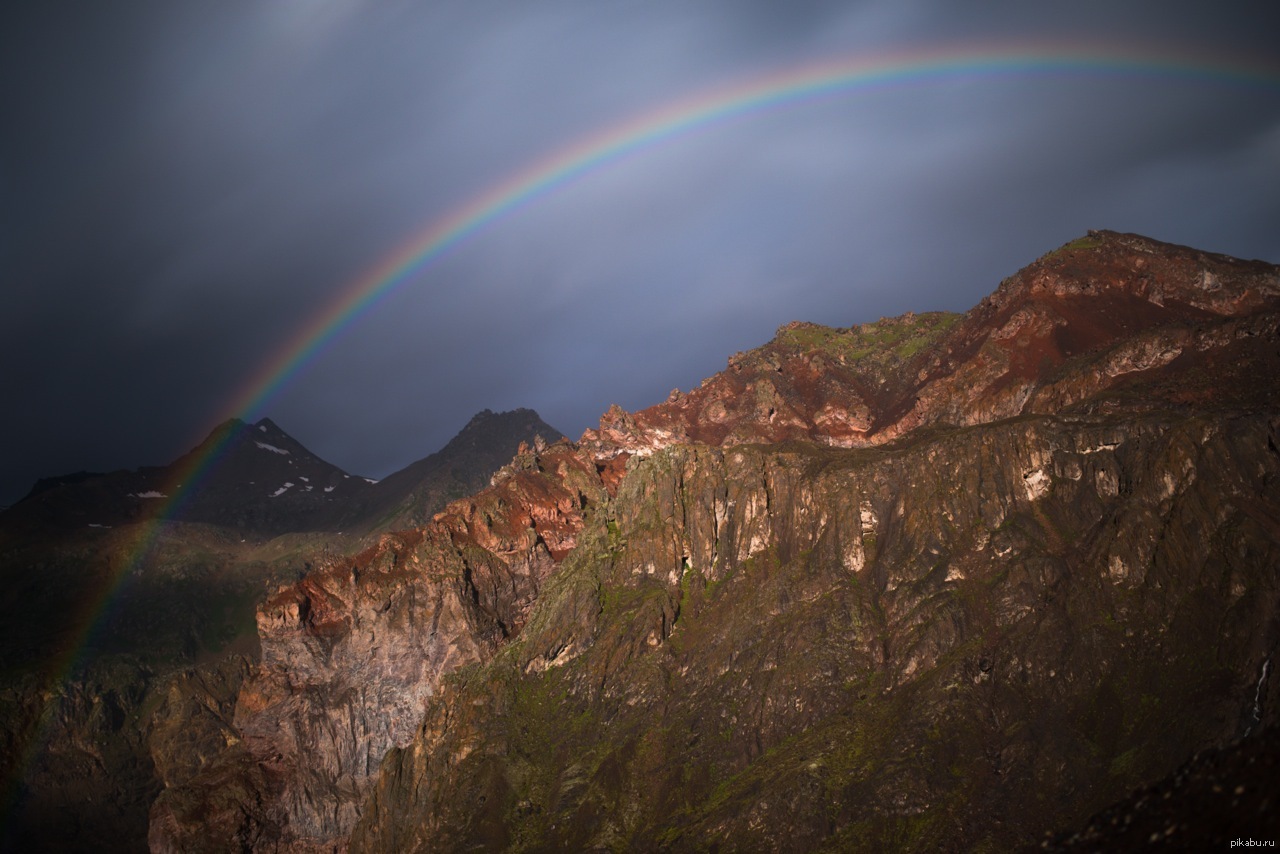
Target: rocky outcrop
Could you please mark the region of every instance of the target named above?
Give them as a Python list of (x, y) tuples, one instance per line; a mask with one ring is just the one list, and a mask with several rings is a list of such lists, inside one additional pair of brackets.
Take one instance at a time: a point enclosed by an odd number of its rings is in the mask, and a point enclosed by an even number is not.
[[(420, 722), (423, 708), (449, 672), (489, 659), (502, 642), (520, 632), (538, 592), (558, 561), (575, 547), (585, 508), (604, 500), (605, 494), (593, 465), (565, 442), (521, 455), (484, 493), (453, 503), (424, 529), (385, 535), (370, 549), (320, 568), (267, 600), (258, 612), (262, 665), (241, 690), (234, 721), (242, 743), (191, 785), (165, 791), (153, 810), (151, 844), (154, 850), (223, 850), (249, 839), (308, 850), (339, 846), (352, 827), (387, 750), (409, 743)], [(251, 793), (252, 811), (225, 796), (227, 779)]]
[(158, 791), (141, 721), (144, 717), (154, 674), (136, 661), (114, 657), (78, 671), (53, 686), (31, 674), (0, 689), (0, 715), (6, 723), (0, 779), (18, 781), (8, 790), (2, 844), (5, 851), (136, 851), (145, 839), (145, 829), (139, 821)]
[(204, 666), (177, 672), (164, 681), (146, 727), (148, 749), (160, 784), (166, 788), (185, 784), (225, 751), (238, 743), (240, 736), (234, 724), (235, 703), (252, 661), (243, 655), (231, 655)]
[(164, 791), (152, 812), (153, 850), (273, 849), (299, 850), (626, 849), (1007, 848), (1082, 818), (1202, 748), (1223, 744), (1274, 718), (1275, 704), (1251, 705), (1259, 668), (1280, 643), (1280, 478), (1276, 268), (1101, 231), (1039, 259), (966, 315), (910, 315), (844, 330), (795, 323), (697, 388), (634, 414), (614, 406), (579, 442), (526, 448), (476, 496), (453, 503), (424, 527), (385, 537), (358, 557), (332, 561), (269, 599), (258, 612), (264, 663), (243, 687), (234, 718), (241, 741), (188, 783)]
[(1253, 726), (1259, 668), (1280, 642), (1280, 456), (1265, 449), (1280, 440), (1274, 418), (1036, 418), (953, 431), (904, 447), (871, 451), (797, 447), (671, 447), (629, 467), (616, 499), (590, 520), (581, 545), (546, 586), (523, 634), (487, 666), (449, 684), (431, 703), (415, 740), (391, 755), (352, 839), (352, 851), (492, 849), (637, 850), (1008, 849), (1092, 812), (1206, 746), (1231, 742)]

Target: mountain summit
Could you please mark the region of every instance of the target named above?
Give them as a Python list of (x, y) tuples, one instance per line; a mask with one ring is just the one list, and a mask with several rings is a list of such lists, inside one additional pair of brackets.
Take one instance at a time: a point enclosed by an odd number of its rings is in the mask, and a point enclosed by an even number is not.
[(717, 445), (802, 440), (838, 447), (862, 447), (886, 443), (922, 426), (980, 424), (1025, 413), (1051, 413), (1088, 400), (1101, 407), (1117, 389), (1146, 377), (1145, 372), (1178, 360), (1159, 387), (1145, 388), (1153, 406), (1200, 395), (1207, 401), (1231, 392), (1250, 395), (1246, 373), (1265, 368), (1228, 359), (1212, 370), (1227, 369), (1241, 382), (1205, 385), (1204, 372), (1228, 341), (1274, 334), (1274, 312), (1266, 311), (1280, 296), (1274, 265), (1201, 252), (1135, 235), (1095, 231), (1048, 254), (1001, 283), (998, 289), (967, 314), (913, 313), (839, 330), (810, 323), (788, 323), (768, 345), (730, 357), (728, 368), (686, 394), (676, 392), (665, 402), (633, 414), (612, 408), (582, 441), (605, 455), (617, 450), (645, 453), (687, 441)]
[[(169, 465), (101, 474), (85, 473), (39, 481), (26, 498), (0, 514), (0, 529), (12, 533), (63, 532), (87, 527), (112, 528), (163, 515), (173, 520), (213, 524), (256, 536), (272, 536), (291, 531), (325, 528), (336, 507), (354, 499), (369, 489), (370, 483), (321, 459), (266, 417), (253, 425), (233, 418), (217, 426), (199, 445)], [(183, 488), (189, 492), (179, 501), (171, 501)]]
[(512, 411), (496, 413), (486, 409), (478, 413), (439, 451), (415, 462), (379, 481), (367, 495), (345, 514), (341, 524), (348, 530), (361, 529), (397, 530), (424, 524), (450, 501), (474, 493), (487, 485), (490, 476), (509, 460), (522, 444), (563, 439), (559, 431), (546, 423), (531, 409), (520, 408)]
[(1275, 724), (1280, 693), (1270, 675), (1280, 640), (1280, 441), (1279, 268), (1110, 232), (1093, 232), (1031, 263), (965, 315), (915, 314), (844, 329), (794, 323), (693, 390), (634, 414), (614, 407), (578, 441), (523, 448), (480, 492), (453, 502), (424, 526), (384, 537), (277, 590), (257, 612), (263, 663), (242, 686), (234, 715), (236, 741), (187, 782), (166, 788), (152, 810), (152, 850), (502, 850), (929, 850), (1016, 849), (1086, 817), (1206, 748), (1224, 745)]

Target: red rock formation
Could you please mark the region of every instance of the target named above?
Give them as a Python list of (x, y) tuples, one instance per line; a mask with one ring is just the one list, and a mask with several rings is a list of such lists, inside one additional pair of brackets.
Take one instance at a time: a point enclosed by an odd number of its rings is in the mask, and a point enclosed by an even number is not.
[[(248, 836), (305, 851), (342, 844), (385, 754), (392, 747), (406, 745), (421, 720), (422, 710), (446, 673), (489, 658), (503, 640), (519, 632), (543, 581), (575, 545), (585, 507), (606, 497), (594, 465), (564, 441), (537, 453), (525, 452), (496, 475), (492, 486), (473, 497), (453, 502), (425, 528), (385, 535), (362, 553), (324, 565), (265, 601), (258, 612), (262, 664), (241, 690), (234, 718), (243, 743), (194, 784), (168, 791), (153, 811), (152, 850), (220, 850)], [(253, 793), (254, 810), (219, 798), (223, 785), (205, 785), (229, 775)], [(254, 766), (262, 773), (239, 773)]]

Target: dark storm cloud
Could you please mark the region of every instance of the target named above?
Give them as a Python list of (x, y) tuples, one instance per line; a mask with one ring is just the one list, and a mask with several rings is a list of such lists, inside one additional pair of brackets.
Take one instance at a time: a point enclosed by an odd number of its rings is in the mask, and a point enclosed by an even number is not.
[[(16, 499), (38, 475), (165, 462), (195, 442), (312, 317), (429, 222), (576, 140), (682, 97), (809, 62), (950, 44), (1036, 44), (1086, 40), (1228, 56), (1274, 58), (1274, 23), (1252, 4), (1077, 3), (1058, 11), (1027, 3), (853, 2), (410, 2), (398, 0), (236, 0), (215, 4), (136, 2), (5, 4), (0, 27), (0, 359), (4, 367), (0, 502)], [(266, 412), (324, 457), (360, 474), (379, 475), (436, 449), (478, 409), (529, 406), (574, 435), (612, 402), (640, 408), (719, 369), (731, 352), (760, 344), (791, 318), (845, 325), (911, 309), (966, 309), (1015, 268), (1091, 227), (1117, 228), (1240, 255), (1280, 259), (1280, 83), (1251, 88), (1191, 79), (1063, 76), (939, 80), (786, 106), (716, 124), (596, 170), (490, 225), (411, 280), (322, 351), (267, 404)]]

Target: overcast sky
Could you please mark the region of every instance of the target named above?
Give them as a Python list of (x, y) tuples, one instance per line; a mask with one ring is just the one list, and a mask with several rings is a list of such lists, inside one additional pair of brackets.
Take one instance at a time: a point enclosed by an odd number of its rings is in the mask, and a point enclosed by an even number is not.
[(17, 0), (0, 10), (0, 504), (19, 499), (38, 476), (166, 463), (202, 439), (280, 347), (365, 273), (440, 217), (560, 149), (665, 104), (807, 64), (919, 50), (1073, 42), (1272, 64), (1271, 82), (1248, 86), (1209, 76), (1040, 74), (940, 78), (765, 109), (639, 150), (502, 218), (414, 277), (347, 330), (262, 409), (314, 452), (351, 472), (379, 477), (439, 448), (478, 410), (529, 407), (575, 438), (613, 402), (640, 409), (723, 368), (729, 354), (767, 342), (778, 325), (796, 318), (841, 326), (913, 310), (966, 310), (1016, 269), (1094, 227), (1137, 232), (1214, 251), (1280, 262), (1280, 24), (1259, 2), (960, 2), (941, 0), (739, 2), (567, 0), (270, 0), (63, 2)]

